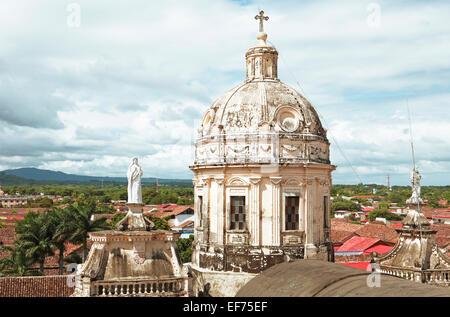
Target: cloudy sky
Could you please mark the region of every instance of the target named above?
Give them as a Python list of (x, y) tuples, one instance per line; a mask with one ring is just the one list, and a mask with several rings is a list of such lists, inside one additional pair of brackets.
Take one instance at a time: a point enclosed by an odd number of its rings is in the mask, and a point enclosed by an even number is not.
[(54, 1), (1, 0), (0, 6), (0, 170), (23, 167), (35, 167), (85, 175), (123, 176), (131, 156), (139, 156), (146, 177), (188, 178), (192, 176), (188, 167), (193, 159), (192, 145), (199, 122), (214, 100), (227, 90), (245, 79), (245, 51), (256, 43), (257, 23), (253, 18), (261, 8), (270, 18), (265, 27), (269, 40), (279, 51), (279, 78), (306, 96), (320, 113), (332, 144), (331, 161), (338, 167), (334, 174), (334, 183), (386, 183), (386, 173), (390, 173), (392, 184), (408, 185), (411, 166), (407, 103), (411, 112), (417, 164), (423, 175), (423, 184), (450, 185), (450, 1), (260, 1), (202, 0), (194, 1), (102, 0)]

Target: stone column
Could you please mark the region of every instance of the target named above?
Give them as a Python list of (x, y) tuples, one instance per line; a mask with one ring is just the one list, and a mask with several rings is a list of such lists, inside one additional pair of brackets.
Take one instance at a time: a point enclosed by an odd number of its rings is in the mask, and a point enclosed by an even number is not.
[(210, 243), (210, 223), (211, 203), (211, 180), (209, 177), (206, 181), (207, 195), (207, 201), (205, 213), (204, 224), (204, 235), (205, 235), (204, 239), (205, 242)]
[(217, 177), (216, 176), (215, 181), (217, 185), (217, 209), (216, 207), (217, 213), (217, 243), (223, 245), (224, 243), (224, 219), (225, 213), (224, 206), (224, 178), (222, 177)]
[(305, 213), (306, 217), (305, 222), (305, 233), (306, 237), (305, 248), (305, 258), (309, 258), (314, 257), (317, 253), (317, 248), (315, 245), (315, 223), (314, 219), (315, 205), (315, 198), (316, 194), (315, 187), (316, 189), (315, 183), (313, 178), (307, 178), (306, 181), (305, 205), (306, 207)]
[(249, 205), (249, 224), (250, 242), (249, 240), (250, 245), (256, 246), (260, 244), (260, 188), (259, 184), (261, 180), (261, 177), (253, 177), (249, 179), (251, 184), (250, 186)]
[(281, 212), (280, 190), (282, 177), (270, 177), (272, 185), (272, 199), (273, 221), (273, 231), (272, 244), (279, 246), (281, 245), (281, 230), (280, 226)]

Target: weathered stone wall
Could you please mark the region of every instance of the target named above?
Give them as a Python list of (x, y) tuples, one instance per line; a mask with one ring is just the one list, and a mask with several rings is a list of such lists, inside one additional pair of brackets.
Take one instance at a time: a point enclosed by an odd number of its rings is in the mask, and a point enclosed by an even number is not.
[(191, 267), (191, 273), (193, 277), (192, 284), (192, 295), (195, 296), (227, 297), (234, 297), (239, 290), (241, 288), (257, 275), (255, 274), (241, 273), (223, 272), (209, 271), (209, 270), (194, 268)]
[[(196, 247), (194, 253), (198, 253), (199, 262), (198, 267), (214, 271), (222, 271), (239, 272), (258, 273), (276, 264), (295, 259), (302, 259), (304, 255), (304, 250), (303, 246), (289, 246), (277, 247), (271, 246), (261, 247), (257, 247), (245, 245), (241, 246), (233, 246), (233, 245), (210, 247), (204, 245)], [(326, 261), (326, 253), (324, 258)]]

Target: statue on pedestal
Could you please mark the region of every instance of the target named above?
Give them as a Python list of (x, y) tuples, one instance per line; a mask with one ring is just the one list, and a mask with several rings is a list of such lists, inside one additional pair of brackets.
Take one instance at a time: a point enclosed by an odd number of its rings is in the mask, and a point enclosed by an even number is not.
[(141, 178), (143, 174), (141, 167), (138, 163), (138, 157), (133, 157), (131, 162), (128, 168), (127, 174), (128, 182), (128, 203), (142, 204), (142, 195), (141, 182)]
[(420, 196), (421, 194), (421, 189), (420, 182), (421, 176), (419, 172), (415, 166), (410, 177), (412, 185), (412, 194), (410, 198), (405, 202), (408, 204), (415, 205), (419, 205), (423, 204), (423, 202)]
[(128, 201), (127, 205), (129, 210), (124, 218), (116, 224), (116, 229), (123, 231), (146, 231), (150, 230), (154, 227), (154, 223), (148, 219), (143, 214), (142, 191), (141, 184), (141, 180), (143, 173), (142, 169), (138, 163), (138, 157), (133, 157), (127, 171), (128, 187)]

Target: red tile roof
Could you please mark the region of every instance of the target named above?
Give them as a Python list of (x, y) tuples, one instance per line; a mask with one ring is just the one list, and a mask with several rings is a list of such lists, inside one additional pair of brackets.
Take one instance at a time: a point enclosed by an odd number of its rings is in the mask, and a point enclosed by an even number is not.
[(362, 225), (353, 224), (343, 219), (333, 218), (331, 221), (331, 230), (330, 235), (331, 241), (335, 244), (342, 244), (353, 236), (355, 231), (359, 229)]
[(147, 215), (162, 218), (162, 217), (171, 216), (175, 216), (184, 212), (188, 209), (194, 209), (193, 206), (177, 206), (171, 210), (158, 211), (148, 212), (144, 214)]
[(0, 228), (0, 242), (2, 242), (4, 244), (8, 244), (12, 243), (15, 238), (15, 228), (11, 226), (7, 226), (6, 228)]
[(362, 252), (371, 247), (380, 241), (379, 239), (363, 237), (355, 236), (354, 236), (348, 240), (341, 246), (337, 249), (337, 252)]
[(441, 248), (446, 248), (450, 243), (450, 225), (446, 224), (433, 224), (430, 229), (437, 230), (437, 232), (434, 238), (436, 242), (437, 245)]
[[(0, 208), (0, 216), (7, 216), (5, 215), (12, 216), (23, 216), (30, 211), (39, 212), (41, 213), (49, 209), (47, 208)], [(11, 211), (15, 211), (16, 213), (11, 214)]]
[(345, 231), (340, 231), (331, 229), (330, 235), (331, 241), (332, 241), (334, 245), (340, 245), (342, 244), (353, 236), (354, 234), (353, 232)]
[(349, 222), (345, 220), (341, 221), (338, 221), (338, 219), (332, 219), (331, 224), (331, 228), (332, 230), (341, 231), (354, 232), (362, 227), (362, 225), (354, 224)]
[(372, 252), (376, 252), (379, 254), (383, 254), (388, 252), (394, 247), (392, 246), (388, 246), (381, 243), (379, 243), (367, 249), (362, 253), (365, 254), (371, 254)]
[(67, 282), (68, 276), (37, 276), (35, 277), (6, 277), (0, 278), (0, 297), (68, 297), (73, 294), (75, 287), (69, 287)]
[(377, 239), (391, 243), (395, 243), (399, 235), (394, 228), (387, 226), (383, 224), (373, 223), (369, 223), (362, 226), (355, 232), (357, 236), (364, 237), (373, 238)]

